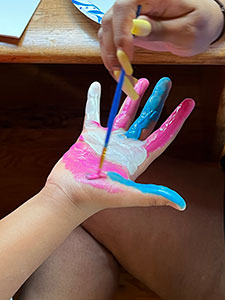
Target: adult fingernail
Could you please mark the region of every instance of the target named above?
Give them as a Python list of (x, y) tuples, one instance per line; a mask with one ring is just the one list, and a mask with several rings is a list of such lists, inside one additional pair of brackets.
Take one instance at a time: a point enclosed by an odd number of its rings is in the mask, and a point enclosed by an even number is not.
[(125, 76), (124, 81), (124, 90), (127, 95), (133, 100), (137, 100), (139, 98), (139, 94), (135, 91), (133, 86), (129, 79)]
[[(127, 77), (130, 81), (133, 86), (134, 86), (138, 83), (138, 79), (135, 77), (131, 75), (128, 75)], [(114, 76), (118, 82), (119, 79), (120, 73), (120, 70), (116, 70), (114, 71), (113, 72)]]
[(148, 21), (140, 19), (133, 19), (133, 25), (131, 31), (132, 34), (137, 36), (141, 36), (143, 37), (149, 35), (151, 31), (151, 25)]
[(138, 79), (132, 76), (129, 76), (132, 78), (129, 78), (131, 82), (131, 84), (132, 82), (134, 87), (138, 82)]
[(113, 73), (116, 80), (117, 82), (119, 79), (119, 78), (121, 71), (119, 70), (114, 70)]
[[(135, 91), (133, 86), (131, 82), (130, 81), (126, 75), (124, 78), (123, 88), (122, 86), (122, 88), (125, 94), (129, 96), (132, 100), (137, 100), (139, 98), (139, 94)], [(120, 70), (116, 70), (113, 72), (116, 80), (118, 81), (120, 76), (120, 72), (121, 72)]]
[(117, 52), (117, 57), (120, 64), (124, 70), (127, 75), (132, 75), (133, 71), (133, 69), (128, 57), (126, 53), (122, 50), (118, 49)]
[(137, 83), (138, 81), (139, 80), (131, 75), (127, 75), (127, 77), (130, 81), (133, 86), (135, 86)]

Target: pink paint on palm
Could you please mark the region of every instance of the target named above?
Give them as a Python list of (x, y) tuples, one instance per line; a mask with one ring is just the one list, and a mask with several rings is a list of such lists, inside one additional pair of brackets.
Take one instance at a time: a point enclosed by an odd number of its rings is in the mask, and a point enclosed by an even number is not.
[(107, 177), (108, 176), (100, 171), (102, 170), (98, 170), (98, 172), (96, 173), (87, 174), (86, 177), (88, 180), (93, 180), (102, 178), (106, 179)]
[(115, 172), (119, 174), (125, 178), (128, 178), (128, 172), (125, 168), (118, 165), (109, 161), (105, 161), (102, 171), (101, 177), (95, 179), (89, 180), (89, 176), (92, 174), (97, 174), (99, 162), (100, 157), (97, 155), (89, 145), (83, 142), (79, 141), (71, 147), (63, 156), (63, 161), (65, 164), (66, 169), (70, 170), (74, 177), (76, 181), (78, 181), (84, 184), (88, 184), (94, 187), (106, 190), (113, 193), (121, 192), (122, 190), (116, 185), (111, 183), (111, 181), (107, 179), (106, 174), (104, 177), (105, 172), (110, 171)]
[(147, 88), (148, 88), (149, 82), (147, 79), (143, 78), (139, 80), (135, 87), (136, 92), (139, 94), (139, 99), (137, 100), (133, 100), (129, 97), (128, 96), (120, 112), (116, 117), (114, 121), (113, 130), (115, 130), (121, 128), (126, 129), (128, 123), (129, 125), (130, 121), (135, 115), (137, 111), (142, 97)]
[(195, 104), (194, 100), (190, 99), (185, 99), (185, 100), (180, 103), (180, 104), (173, 112), (166, 121), (162, 124), (160, 128), (150, 135), (146, 140), (145, 148), (146, 148), (148, 154), (153, 152), (160, 148), (162, 148), (170, 143), (176, 136), (186, 119), (194, 108)]
[(101, 174), (99, 174), (99, 171), (98, 173), (88, 174), (86, 176), (87, 179), (90, 180), (100, 179), (101, 178)]

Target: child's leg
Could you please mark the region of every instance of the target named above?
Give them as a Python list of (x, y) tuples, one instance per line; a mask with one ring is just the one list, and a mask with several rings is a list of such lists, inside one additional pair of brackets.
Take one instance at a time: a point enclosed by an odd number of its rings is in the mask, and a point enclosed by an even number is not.
[(37, 270), (27, 281), (22, 288), (20, 300), (65, 300), (69, 299), (84, 300), (107, 300), (111, 298), (117, 288), (117, 283), (118, 275), (117, 264), (111, 254), (103, 247), (82, 228), (80, 227), (73, 231), (65, 241)]
[(216, 164), (196, 163), (162, 157), (150, 167), (144, 178), (145, 182), (161, 183), (177, 190), (183, 195), (187, 202), (187, 209), (183, 212), (179, 212), (171, 208), (163, 207), (119, 209), (104, 211), (86, 221), (85, 226), (102, 244), (110, 250), (125, 269), (145, 284), (165, 300), (220, 300), (225, 299), (225, 256), (223, 222), (224, 173)]
[[(145, 175), (145, 182), (151, 182), (168, 185), (181, 193), (187, 201), (187, 211), (179, 212), (167, 207), (118, 209), (105, 211), (89, 219), (84, 225), (96, 239), (111, 251), (124, 268), (158, 294), (165, 300), (221, 300), (225, 299), (225, 259), (223, 221), (223, 201), (224, 175), (216, 165), (209, 165), (186, 162), (167, 158), (165, 157), (154, 163)], [(117, 280), (116, 271), (116, 264), (108, 252), (104, 251), (101, 246), (81, 228), (75, 232), (64, 243), (34, 274), (27, 282), (21, 300), (70, 299), (109, 299), (114, 292)]]

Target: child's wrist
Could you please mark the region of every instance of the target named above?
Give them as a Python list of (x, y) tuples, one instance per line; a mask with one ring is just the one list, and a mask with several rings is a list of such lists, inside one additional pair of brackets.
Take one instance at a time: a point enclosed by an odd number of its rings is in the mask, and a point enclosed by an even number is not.
[[(51, 182), (47, 182), (43, 189), (41, 190), (39, 194), (49, 205), (54, 210), (62, 217), (67, 218), (68, 222), (71, 222), (71, 225), (75, 227), (74, 228), (84, 221), (93, 214), (96, 213), (83, 209), (82, 209), (77, 205), (75, 200), (71, 199), (69, 195), (62, 189), (57, 185), (56, 184)], [(79, 191), (77, 191), (77, 197), (80, 198)]]

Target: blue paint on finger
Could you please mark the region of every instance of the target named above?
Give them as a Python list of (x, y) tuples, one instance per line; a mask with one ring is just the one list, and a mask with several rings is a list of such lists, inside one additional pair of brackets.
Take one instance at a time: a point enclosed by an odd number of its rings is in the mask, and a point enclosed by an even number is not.
[(184, 199), (176, 192), (172, 190), (167, 187), (158, 185), (150, 184), (145, 184), (137, 183), (131, 180), (127, 179), (126, 179), (117, 173), (113, 172), (107, 172), (108, 177), (112, 180), (119, 183), (129, 187), (133, 187), (133, 188), (137, 189), (143, 193), (153, 194), (159, 196), (165, 197), (165, 198), (179, 206), (180, 210), (184, 210), (186, 207), (186, 203)]
[(164, 77), (159, 80), (154, 89), (151, 95), (147, 101), (140, 115), (134, 123), (133, 123), (125, 134), (128, 138), (138, 139), (140, 136), (143, 129), (148, 128), (149, 125), (153, 122), (157, 122), (159, 118), (165, 101), (168, 96), (170, 90), (172, 85), (171, 81), (168, 77)]

